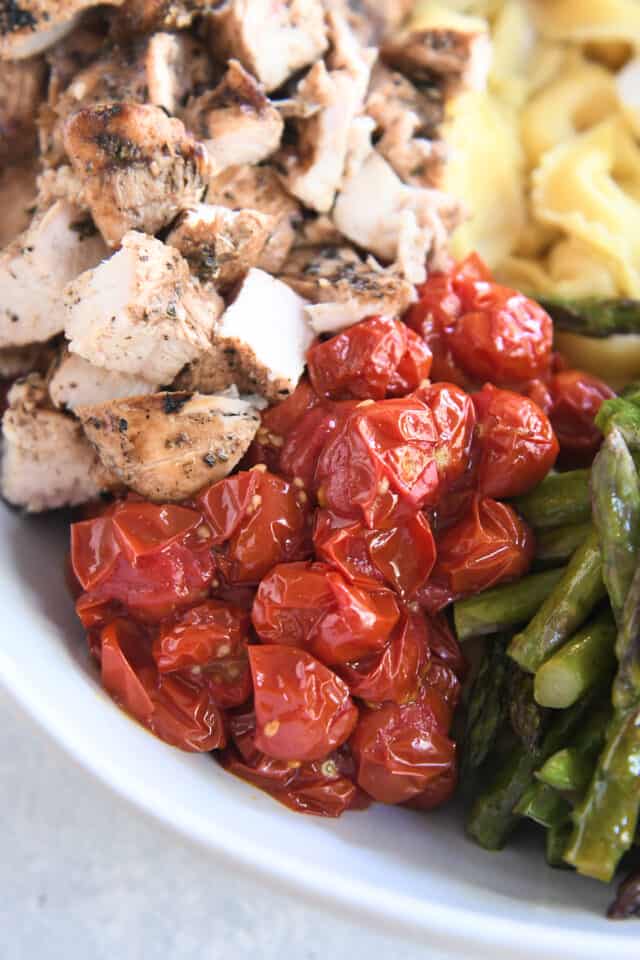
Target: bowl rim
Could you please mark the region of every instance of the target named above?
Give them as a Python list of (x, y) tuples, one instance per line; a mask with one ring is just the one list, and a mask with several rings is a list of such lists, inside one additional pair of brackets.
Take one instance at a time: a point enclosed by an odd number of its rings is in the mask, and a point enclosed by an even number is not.
[(536, 920), (526, 923), (502, 914), (497, 924), (495, 915), (469, 907), (464, 909), (438, 904), (430, 905), (407, 894), (393, 895), (363, 881), (344, 880), (338, 871), (301, 869), (300, 858), (281, 850), (275, 858), (272, 849), (262, 851), (232, 832), (204, 830), (204, 821), (187, 807), (164, 799), (161, 795), (151, 796), (142, 778), (114, 753), (97, 753), (90, 729), (68, 723), (51, 690), (44, 690), (31, 682), (0, 646), (0, 680), (8, 692), (51, 738), (55, 740), (75, 761), (132, 805), (174, 832), (222, 857), (228, 864), (276, 883), (281, 891), (296, 894), (315, 906), (321, 904), (354, 920), (372, 922), (378, 927), (401, 932), (405, 938), (415, 939), (428, 933), (433, 949), (455, 950), (459, 956), (496, 959), (496, 951), (516, 950), (519, 960), (570, 960), (602, 960), (606, 950), (615, 948), (618, 960), (638, 960), (638, 943), (610, 933), (588, 930), (577, 939), (575, 928), (565, 929)]

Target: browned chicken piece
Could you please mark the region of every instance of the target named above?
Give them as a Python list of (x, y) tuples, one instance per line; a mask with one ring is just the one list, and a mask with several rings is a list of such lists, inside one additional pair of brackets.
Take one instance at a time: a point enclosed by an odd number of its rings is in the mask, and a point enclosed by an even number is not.
[(277, 275), (287, 257), (295, 239), (295, 228), (302, 218), (302, 212), (299, 203), (286, 192), (273, 168), (266, 166), (251, 166), (245, 165), (228, 169), (210, 182), (207, 198), (208, 202), (237, 210), (249, 208), (271, 216), (273, 225), (265, 247), (256, 265), (266, 272)]
[(185, 125), (206, 145), (215, 174), (231, 166), (258, 163), (268, 157), (278, 149), (284, 128), (284, 123), (277, 109), (273, 106), (256, 80), (238, 61), (232, 59), (223, 78), (216, 88), (193, 98), (188, 104), (183, 115)]
[(406, 29), (390, 36), (383, 45), (381, 53), (383, 59), (389, 66), (398, 70), (417, 82), (432, 85), (436, 81), (441, 84), (447, 96), (468, 89), (484, 89), (491, 61), (491, 46), (487, 31), (478, 30), (463, 30), (443, 26), (424, 29)]
[(253, 73), (269, 92), (279, 87), (297, 71), (315, 62), (327, 50), (328, 42), (324, 8), (321, 0), (223, 0), (211, 17), (212, 25), (211, 36), (214, 52), (223, 59), (234, 57)]
[(108, 252), (88, 215), (66, 201), (59, 201), (44, 213), (37, 214), (26, 231), (18, 236), (0, 255), (0, 347), (11, 347), (46, 341), (63, 330), (64, 312), (62, 306), (62, 295), (65, 285), (84, 271), (97, 265)]
[(341, 10), (362, 43), (379, 45), (382, 39), (391, 32), (395, 32), (408, 17), (415, 6), (415, 0), (331, 0), (331, 10)]
[(49, 374), (48, 387), (51, 400), (56, 407), (73, 411), (76, 407), (100, 403), (121, 398), (154, 393), (159, 387), (158, 383), (149, 383), (145, 379), (95, 366), (78, 355), (63, 349), (59, 354)]
[(259, 427), (260, 419), (257, 409), (247, 401), (226, 396), (207, 396), (185, 392), (166, 392), (79, 408), (77, 412), (87, 436), (97, 451), (102, 462), (130, 488), (145, 497), (160, 501), (181, 500), (194, 494), (204, 486), (222, 479), (235, 467), (248, 448)]
[(293, 121), (297, 137), (295, 146), (286, 148), (279, 157), (278, 163), (284, 170), (283, 180), (288, 190), (306, 206), (321, 213), (327, 213), (331, 208), (342, 179), (349, 145), (349, 134), (355, 118), (362, 110), (376, 51), (361, 46), (343, 17), (330, 13), (328, 17), (332, 47), (328, 59), (331, 70), (319, 59), (298, 85), (299, 97), (304, 101), (319, 104), (320, 109), (308, 118)]
[(255, 385), (251, 383), (250, 378), (240, 369), (238, 356), (234, 348), (226, 350), (215, 347), (202, 355), (182, 370), (172, 385), (172, 389), (181, 391), (196, 392), (203, 394), (216, 394), (234, 387), (246, 394), (253, 390)]
[(84, 179), (83, 198), (106, 242), (113, 247), (118, 246), (129, 229), (154, 234), (169, 224), (180, 210), (198, 203), (206, 188), (209, 164), (205, 148), (186, 132), (180, 120), (168, 117), (159, 107), (129, 103), (116, 103), (82, 109), (70, 117), (65, 126), (65, 148), (75, 172)]
[(393, 263), (400, 274), (413, 284), (425, 282), (427, 261), (433, 269), (441, 268), (446, 261), (446, 251), (449, 234), (460, 220), (460, 206), (449, 196), (437, 190), (412, 187), (403, 183), (386, 160), (373, 149), (359, 168), (352, 171), (336, 201), (333, 216), (336, 226), (351, 242), (369, 251), (386, 263)]
[(114, 18), (111, 31), (117, 39), (127, 39), (133, 34), (149, 33), (158, 30), (182, 30), (188, 28), (196, 15), (209, 13), (217, 4), (217, 0), (126, 0)]
[(44, 373), (48, 370), (56, 355), (56, 349), (52, 345), (36, 343), (21, 347), (8, 347), (0, 349), (0, 378), (7, 379), (13, 379), (33, 372)]
[(183, 213), (168, 236), (166, 242), (180, 251), (197, 277), (205, 283), (213, 283), (218, 291), (225, 292), (242, 279), (249, 269), (258, 263), (270, 235), (273, 221), (269, 215), (253, 210), (232, 211), (225, 207), (206, 204), (202, 204)]
[(170, 114), (178, 113), (191, 90), (207, 85), (211, 77), (210, 65), (205, 49), (198, 41), (186, 34), (178, 35), (158, 33), (126, 46), (112, 48), (76, 73), (62, 89), (62, 75), (54, 85), (50, 83), (48, 102), (40, 117), (40, 149), (46, 164), (59, 165), (65, 158), (64, 139), (64, 126), (68, 117), (82, 108), (112, 102), (145, 103), (160, 107)]
[(95, 365), (160, 384), (170, 384), (182, 367), (210, 348), (213, 329), (225, 305), (212, 288), (206, 290), (191, 277), (188, 264), (178, 251), (147, 235), (131, 232), (124, 237), (121, 249), (98, 267), (83, 274), (67, 287), (64, 294), (66, 308), (65, 331), (72, 351)]
[[(6, 0), (0, 6), (0, 59), (22, 59), (32, 57), (51, 47), (73, 30), (81, 13), (89, 8), (98, 6), (97, 0)], [(119, 6), (124, 0), (107, 0), (109, 6)]]
[(390, 164), (401, 179), (408, 184), (421, 187), (442, 187), (447, 152), (445, 144), (439, 137), (444, 117), (444, 97), (437, 87), (428, 88), (424, 92), (420, 91), (403, 75), (378, 64), (373, 72), (371, 88), (366, 103), (367, 114), (375, 121), (377, 138), (376, 149)]
[[(45, 168), (37, 178), (37, 206), (40, 211), (46, 210), (59, 200), (66, 200), (81, 209), (83, 184), (82, 180), (67, 163), (54, 168)], [(85, 222), (90, 219), (85, 206)], [(93, 229), (98, 232), (94, 225)]]
[(44, 381), (36, 374), (13, 385), (8, 397), (8, 407), (2, 420), (3, 450), (0, 485), (3, 497), (11, 503), (34, 512), (81, 504), (95, 499), (104, 491), (119, 486), (119, 482), (101, 462), (84, 434), (81, 424), (76, 420), (50, 408)]
[(37, 58), (13, 63), (0, 60), (0, 165), (9, 162), (15, 163), (22, 158), (33, 154), (37, 141), (36, 121), (38, 109), (44, 95), (46, 68), (43, 58)]
[(36, 171), (35, 165), (28, 164), (17, 166), (7, 166), (0, 169), (0, 250), (10, 243), (29, 226), (37, 200)]
[(49, 68), (48, 93), (48, 100), (51, 105), (56, 104), (73, 79), (102, 54), (104, 50), (104, 32), (93, 25), (82, 23), (57, 44), (46, 52), (45, 58)]
[(281, 278), (313, 305), (306, 308), (306, 314), (315, 333), (333, 333), (345, 328), (368, 316), (377, 315), (400, 316), (415, 297), (413, 285), (390, 270), (383, 269), (374, 262), (363, 262), (352, 248), (343, 247), (302, 247), (294, 250), (283, 268)]

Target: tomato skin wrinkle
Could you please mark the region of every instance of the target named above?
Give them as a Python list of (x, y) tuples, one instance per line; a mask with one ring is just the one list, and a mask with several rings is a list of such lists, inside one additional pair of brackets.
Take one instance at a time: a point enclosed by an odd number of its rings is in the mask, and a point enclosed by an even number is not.
[(602, 403), (615, 395), (614, 391), (596, 377), (578, 370), (565, 370), (557, 373), (552, 377), (549, 387), (552, 402), (549, 416), (559, 441), (563, 465), (571, 467), (590, 466), (601, 444), (603, 438), (594, 421)]

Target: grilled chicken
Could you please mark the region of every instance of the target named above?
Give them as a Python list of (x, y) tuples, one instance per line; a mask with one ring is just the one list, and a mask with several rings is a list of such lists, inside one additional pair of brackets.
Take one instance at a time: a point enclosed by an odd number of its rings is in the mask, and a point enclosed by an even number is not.
[(168, 236), (166, 243), (178, 249), (193, 271), (205, 283), (211, 282), (221, 292), (227, 290), (243, 278), (249, 269), (257, 264), (269, 238), (273, 221), (269, 215), (253, 210), (232, 211), (225, 207), (201, 203), (196, 208), (184, 212)]
[(444, 98), (435, 86), (430, 89), (431, 96), (419, 91), (409, 80), (399, 73), (378, 65), (373, 73), (372, 83), (366, 105), (367, 114), (375, 121), (377, 138), (376, 149), (389, 163), (401, 179), (407, 184), (422, 187), (441, 187), (446, 157), (446, 146), (439, 136), (444, 118)]
[(184, 29), (190, 26), (195, 16), (206, 13), (218, 4), (214, 0), (126, 0), (114, 18), (112, 29), (113, 34), (119, 39), (123, 38), (127, 39), (133, 34), (149, 33), (161, 29), (165, 30)]
[(211, 158), (213, 170), (217, 173), (230, 166), (257, 163), (269, 157), (279, 147), (284, 127), (284, 123), (277, 109), (273, 106), (256, 80), (237, 60), (231, 60), (223, 78), (216, 88), (192, 99), (183, 113), (185, 124), (205, 145)]
[(65, 127), (65, 148), (75, 172), (84, 179), (83, 197), (107, 243), (116, 248), (129, 230), (139, 230), (152, 234), (167, 226), (180, 210), (199, 202), (205, 190), (209, 167), (205, 148), (187, 134), (180, 120), (169, 118), (159, 107), (129, 103), (117, 103), (82, 109), (69, 118)]
[(235, 57), (256, 76), (268, 92), (279, 87), (296, 71), (311, 64), (324, 53), (328, 45), (323, 4), (315, 0), (224, 0), (212, 14), (212, 42), (214, 50), (221, 58)]
[(62, 331), (64, 324), (62, 293), (65, 285), (84, 271), (97, 265), (107, 253), (107, 249), (92, 223), (85, 213), (66, 201), (58, 201), (43, 215), (38, 213), (26, 231), (14, 240), (0, 255), (0, 347), (18, 346), (45, 341)]
[(8, 395), (8, 407), (2, 420), (3, 454), (0, 471), (2, 495), (11, 503), (33, 512), (80, 504), (97, 498), (101, 492), (118, 485), (117, 481), (103, 465), (85, 436), (79, 422), (48, 407), (44, 382), (35, 374), (26, 380), (16, 383)]
[(110, 400), (153, 393), (157, 390), (158, 384), (150, 383), (142, 378), (98, 367), (79, 356), (64, 350), (60, 356), (50, 377), (48, 385), (50, 398), (56, 407), (66, 410), (75, 410), (76, 407), (102, 403)]
[(334, 221), (343, 234), (354, 243), (387, 262), (395, 262), (402, 276), (413, 283), (422, 283), (426, 278), (425, 264), (429, 259), (434, 267), (441, 265), (448, 236), (459, 218), (459, 207), (448, 196), (436, 190), (420, 189), (403, 184), (386, 160), (373, 149), (359, 170), (351, 175), (337, 199), (334, 210)]
[(129, 487), (144, 497), (159, 501), (180, 500), (193, 495), (204, 486), (222, 479), (234, 468), (248, 448), (260, 425), (260, 418), (256, 408), (246, 401), (226, 396), (206, 396), (182, 392), (166, 392), (144, 397), (134, 397), (81, 408), (77, 410), (86, 434), (97, 451), (103, 463)]
[(214, 344), (214, 355), (221, 356), (239, 370), (252, 391), (271, 399), (280, 399), (293, 391), (304, 370), (306, 353), (314, 337), (306, 319), (304, 309), (306, 302), (284, 283), (256, 268), (250, 270), (242, 284), (235, 299), (223, 315), (215, 333)]
[(209, 348), (215, 323), (222, 310), (222, 302), (213, 289), (205, 291), (191, 278), (188, 264), (176, 250), (149, 236), (133, 232), (124, 237), (121, 249), (98, 267), (83, 274), (65, 289), (66, 320), (65, 330), (72, 351), (95, 365), (160, 384), (169, 384), (184, 365)]
[(488, 33), (483, 30), (455, 28), (447, 26), (434, 26), (424, 29), (410, 27), (390, 36), (382, 46), (382, 58), (390, 66), (405, 74), (417, 82), (432, 85), (436, 79), (448, 96), (464, 90), (479, 90), (484, 88), (491, 62), (491, 47)]
[[(82, 209), (82, 192), (83, 184), (81, 178), (77, 176), (67, 163), (54, 168), (47, 168), (37, 177), (37, 209), (41, 211), (46, 210), (58, 201), (63, 200), (69, 202), (78, 208)], [(84, 208), (84, 222), (88, 224), (91, 219), (86, 208)], [(98, 232), (93, 225), (94, 232)]]
[[(52, 46), (68, 34), (75, 27), (79, 14), (91, 7), (98, 6), (96, 0), (17, 0), (6, 0), (0, 7), (0, 59), (24, 59), (38, 54)], [(118, 6), (124, 0), (108, 0), (110, 6)]]
[(328, 14), (332, 49), (328, 62), (333, 69), (328, 69), (322, 60), (318, 60), (299, 84), (299, 95), (303, 100), (320, 106), (310, 117), (294, 121), (297, 137), (296, 147), (285, 149), (279, 161), (287, 171), (284, 180), (288, 190), (308, 207), (322, 213), (329, 213), (342, 179), (349, 143), (349, 135), (354, 119), (362, 110), (376, 51), (361, 47), (344, 18), (335, 14)]
[(284, 189), (275, 171), (269, 166), (241, 166), (229, 169), (210, 182), (207, 198), (210, 203), (227, 207), (234, 210), (249, 208), (270, 216), (272, 220), (271, 232), (264, 249), (256, 265), (266, 272), (278, 274), (295, 240), (295, 227), (302, 217), (301, 207)]
[(0, 249), (4, 248), (20, 234), (28, 228), (37, 199), (36, 174), (35, 166), (26, 164), (18, 166), (8, 166), (0, 169), (0, 209), (2, 213), (0, 220)]
[(46, 66), (42, 57), (13, 63), (0, 60), (0, 164), (8, 162), (15, 163), (23, 157), (32, 155), (36, 146), (36, 119), (39, 106), (43, 98), (46, 73)]
[(414, 297), (414, 287), (393, 272), (383, 269), (374, 262), (363, 263), (355, 251), (348, 247), (303, 247), (293, 251), (283, 269), (282, 279), (302, 296), (313, 304), (305, 310), (315, 333), (337, 332), (370, 315), (388, 315), (397, 316), (404, 312)]

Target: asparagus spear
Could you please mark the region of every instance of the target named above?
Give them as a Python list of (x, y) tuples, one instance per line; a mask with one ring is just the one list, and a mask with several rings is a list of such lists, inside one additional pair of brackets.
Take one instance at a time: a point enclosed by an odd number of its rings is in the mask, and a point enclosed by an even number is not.
[(537, 779), (561, 791), (583, 794), (590, 782), (605, 739), (605, 733), (612, 714), (611, 704), (604, 698), (598, 708), (590, 712), (585, 722), (580, 728), (571, 744), (551, 755), (536, 774)]
[(586, 298), (577, 300), (565, 299), (545, 299), (540, 302), (553, 319), (557, 329), (590, 337), (603, 338), (616, 334), (640, 334), (640, 301), (629, 299), (610, 299)]
[(605, 610), (576, 634), (543, 664), (536, 672), (534, 689), (535, 701), (542, 706), (555, 709), (566, 708), (577, 701), (586, 691), (608, 675), (613, 676), (615, 665), (615, 652), (616, 627), (609, 611)]
[(634, 401), (620, 397), (616, 397), (605, 401), (602, 405), (595, 419), (595, 423), (603, 433), (607, 434), (613, 424), (619, 429), (632, 452), (637, 452), (640, 448), (640, 407)]
[(577, 524), (571, 524), (555, 528), (546, 529), (539, 532), (536, 538), (536, 548), (535, 559), (537, 567), (553, 567), (560, 566), (566, 563), (575, 551), (584, 541), (592, 528), (589, 522)]
[(594, 522), (599, 534), (603, 566), (603, 577), (617, 623), (621, 621), (622, 611), (636, 567), (640, 545), (640, 480), (627, 444), (615, 418), (610, 422), (605, 441), (593, 464), (592, 473), (592, 493)]
[(472, 787), (475, 772), (483, 763), (492, 748), (505, 715), (506, 701), (506, 679), (509, 662), (505, 653), (506, 639), (496, 636), (487, 648), (469, 695), (467, 707), (466, 726), (463, 742), (461, 769), (461, 781), (467, 791)]
[(553, 867), (562, 867), (567, 868), (564, 857), (571, 834), (571, 821), (569, 816), (563, 823), (551, 825), (548, 829), (546, 835), (546, 859), (548, 864)]
[(574, 554), (563, 576), (526, 628), (514, 637), (507, 652), (523, 669), (534, 672), (581, 626), (605, 595), (605, 589), (602, 577), (602, 560), (596, 531), (592, 531), (583, 544)]
[(619, 663), (613, 689), (613, 702), (616, 707), (627, 708), (640, 703), (640, 562), (633, 578), (624, 606), (621, 625), (617, 635), (616, 652)]
[(454, 619), (458, 640), (463, 641), (472, 637), (491, 634), (517, 627), (531, 619), (562, 576), (563, 571), (554, 569), (530, 576), (518, 581), (486, 591), (454, 604)]
[(582, 874), (607, 882), (611, 880), (622, 856), (632, 845), (636, 828), (640, 803), (639, 777), (640, 773), (640, 709), (634, 709), (616, 712), (607, 733), (607, 740), (586, 796), (573, 815), (573, 830), (564, 859)]
[(590, 470), (573, 470), (562, 474), (550, 474), (531, 492), (514, 500), (514, 504), (519, 513), (535, 528), (543, 529), (563, 525), (590, 522), (591, 515)]
[(533, 692), (534, 684), (533, 676), (519, 669), (515, 664), (511, 664), (512, 668), (509, 672), (508, 687), (509, 717), (512, 730), (525, 747), (532, 750), (537, 748), (543, 736), (547, 724), (548, 712), (540, 707), (535, 701)]
[(554, 719), (541, 744), (537, 749), (529, 750), (521, 743), (517, 743), (499, 766), (487, 787), (477, 795), (467, 818), (467, 832), (483, 847), (494, 850), (501, 849), (518, 821), (514, 808), (532, 781), (535, 770), (543, 764), (546, 759), (562, 747), (573, 734), (592, 701), (591, 694), (569, 709), (558, 713)]
[(528, 787), (514, 808), (514, 814), (530, 819), (544, 827), (548, 828), (566, 823), (571, 810), (569, 802), (556, 790), (542, 782), (533, 782)]

